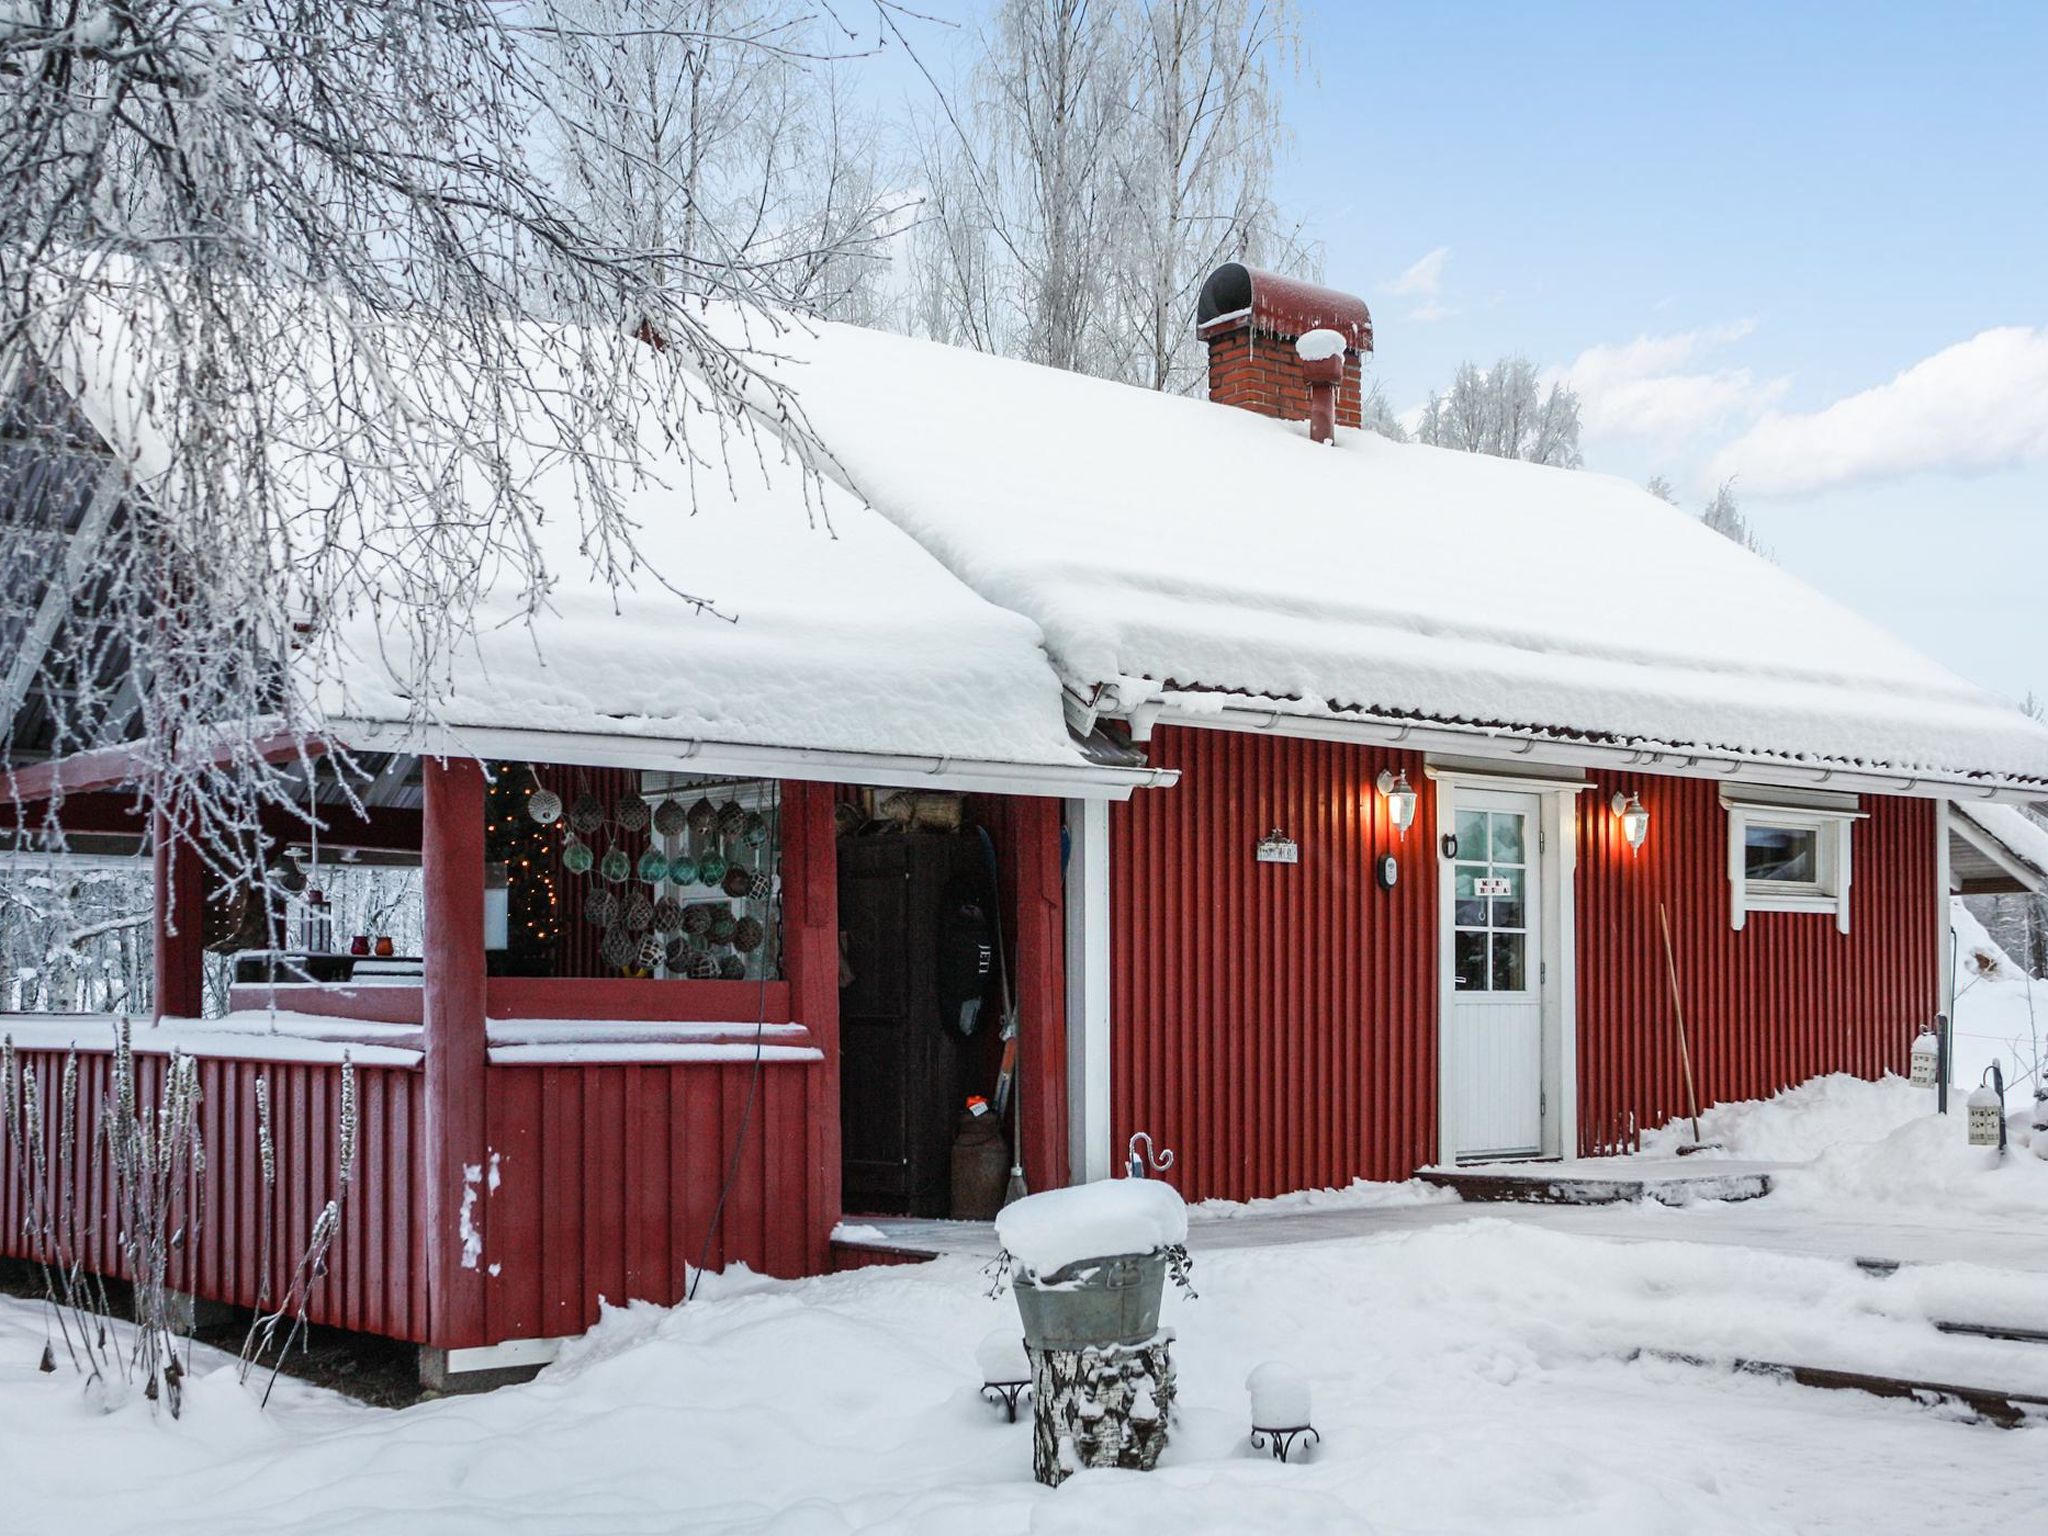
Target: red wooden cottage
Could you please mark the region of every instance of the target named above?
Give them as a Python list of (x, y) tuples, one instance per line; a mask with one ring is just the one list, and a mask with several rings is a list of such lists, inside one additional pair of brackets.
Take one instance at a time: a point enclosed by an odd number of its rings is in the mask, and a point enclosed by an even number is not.
[[(1704, 1098), (1752, 1097), (1820, 1072), (1900, 1070), (1912, 1035), (1944, 1007), (1950, 847), (1950, 806), (2048, 797), (2048, 733), (1660, 501), (1619, 481), (1389, 442), (1355, 428), (1371, 320), (1357, 299), (1229, 266), (1203, 292), (1215, 402), (1188, 401), (841, 325), (785, 336), (782, 366), (832, 453), (820, 533), (798, 473), (767, 452), (757, 474), (634, 492), (649, 556), (739, 620), (706, 619), (655, 582), (619, 594), (571, 575), (536, 631), (493, 627), (520, 599), (493, 591), (431, 731), (406, 693), (405, 639), (343, 617), (360, 671), (306, 682), (329, 772), (352, 775), (363, 815), (316, 770), (274, 843), (420, 868), (427, 923), (420, 957), (335, 954), (351, 936), (245, 957), (225, 1016), (203, 1019), (200, 882), (161, 880), (155, 1024), (140, 1050), (192, 1049), (205, 1063), (216, 1214), (180, 1283), (238, 1305), (297, 1248), (259, 1253), (249, 1190), (256, 1077), (278, 1106), (287, 1234), (328, 1195), (340, 1051), (364, 1077), (364, 1156), (317, 1320), (420, 1342), (439, 1373), (531, 1364), (594, 1319), (600, 1298), (677, 1301), (693, 1267), (742, 1261), (782, 1276), (822, 1270), (848, 1212), (944, 1213), (943, 1157), (965, 1091), (991, 1081), (996, 1036), (947, 967), (950, 917), (992, 866), (1020, 1027), (1020, 1157), (1033, 1188), (1104, 1176), (1132, 1131), (1174, 1148), (1185, 1194), (1245, 1198), (1460, 1160), (1623, 1150), (1683, 1102), (1662, 933), (1667, 921)], [(15, 775), (23, 841), (53, 806), (68, 834), (180, 864), (177, 806), (154, 806), (119, 746)], [(62, 436), (92, 467), (38, 493), (59, 529), (167, 474), (121, 401), (55, 359), (71, 398)], [(106, 1037), (75, 1018), (11, 1021), (37, 1072)], [(11, 466), (52, 453), (51, 413), (14, 412)], [(873, 787), (939, 792), (900, 803), (932, 828), (876, 827)]]

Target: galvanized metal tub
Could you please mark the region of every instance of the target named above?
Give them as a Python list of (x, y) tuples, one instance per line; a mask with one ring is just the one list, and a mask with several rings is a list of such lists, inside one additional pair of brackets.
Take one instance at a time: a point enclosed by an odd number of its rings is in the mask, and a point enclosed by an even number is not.
[(1097, 1257), (1081, 1260), (1034, 1280), (1019, 1276), (1013, 1284), (1027, 1344), (1035, 1349), (1078, 1350), (1093, 1346), (1142, 1344), (1156, 1335), (1168, 1262), (1165, 1252)]

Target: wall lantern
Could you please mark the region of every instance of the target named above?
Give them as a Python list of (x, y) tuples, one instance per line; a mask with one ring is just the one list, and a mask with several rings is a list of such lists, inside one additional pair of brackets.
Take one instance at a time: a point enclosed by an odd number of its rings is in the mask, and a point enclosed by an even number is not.
[(1623, 834), (1632, 853), (1638, 853), (1647, 838), (1650, 820), (1649, 813), (1635, 793), (1624, 795), (1618, 791), (1612, 798), (1611, 805), (1614, 814), (1621, 819)]
[(1410, 785), (1404, 770), (1397, 774), (1382, 769), (1377, 778), (1378, 791), (1387, 799), (1390, 818), (1398, 834), (1405, 840), (1405, 833), (1414, 821), (1418, 803), (1417, 793)]

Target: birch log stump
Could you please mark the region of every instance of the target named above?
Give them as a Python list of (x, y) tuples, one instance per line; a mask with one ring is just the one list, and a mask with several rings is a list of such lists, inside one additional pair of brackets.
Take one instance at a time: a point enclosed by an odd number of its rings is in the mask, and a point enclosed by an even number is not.
[(1163, 1330), (1144, 1344), (1096, 1346), (1075, 1350), (1031, 1348), (1034, 1414), (1034, 1475), (1040, 1483), (1055, 1487), (1076, 1470), (1112, 1467), (1143, 1471), (1154, 1470), (1166, 1445), (1175, 1387), (1170, 1350), (1172, 1330)]

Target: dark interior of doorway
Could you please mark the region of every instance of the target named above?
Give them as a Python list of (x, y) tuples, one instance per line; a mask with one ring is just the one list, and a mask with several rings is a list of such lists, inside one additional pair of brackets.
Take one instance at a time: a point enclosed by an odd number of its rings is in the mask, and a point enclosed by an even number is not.
[(842, 1207), (850, 1213), (946, 1217), (955, 1214), (951, 1154), (968, 1096), (993, 1097), (1001, 1061), (1001, 1004), (992, 947), (976, 967), (973, 903), (984, 913), (986, 946), (993, 943), (996, 889), (982, 832), (970, 823), (957, 831), (902, 830), (870, 823), (844, 832), (838, 844), (839, 911), (843, 942), (840, 1030), (841, 1051)]

